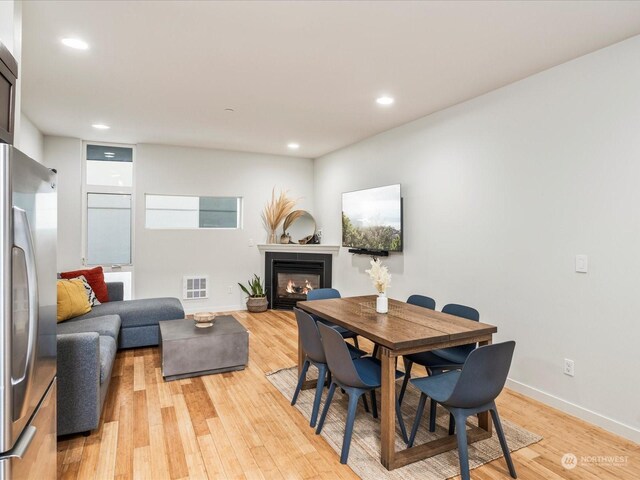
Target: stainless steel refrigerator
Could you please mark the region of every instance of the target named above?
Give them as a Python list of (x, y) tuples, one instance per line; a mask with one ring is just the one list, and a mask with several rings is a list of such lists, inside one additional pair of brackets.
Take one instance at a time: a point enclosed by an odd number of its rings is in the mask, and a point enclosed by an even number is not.
[(9, 145), (0, 144), (0, 409), (0, 479), (54, 479), (56, 475), (56, 310), (57, 306), (56, 275), (57, 201), (55, 173)]

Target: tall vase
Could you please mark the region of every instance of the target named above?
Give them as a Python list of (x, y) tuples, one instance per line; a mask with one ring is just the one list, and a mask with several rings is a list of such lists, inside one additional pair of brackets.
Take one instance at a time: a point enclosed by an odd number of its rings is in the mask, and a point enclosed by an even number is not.
[(279, 243), (277, 237), (275, 230), (273, 230), (269, 232), (267, 243), (270, 244), (274, 244)]
[(379, 293), (379, 294), (376, 300), (376, 312), (379, 313), (387, 313), (388, 311), (388, 298), (387, 298), (385, 293)]

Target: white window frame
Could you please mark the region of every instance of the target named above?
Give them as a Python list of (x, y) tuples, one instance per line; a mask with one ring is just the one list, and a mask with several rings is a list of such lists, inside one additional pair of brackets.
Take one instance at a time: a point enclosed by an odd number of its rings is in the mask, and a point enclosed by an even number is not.
[[(82, 164), (81, 172), (82, 176), (82, 254), (83, 252), (82, 264), (88, 267), (93, 267), (97, 265), (88, 265), (88, 194), (115, 194), (130, 195), (131, 212), (130, 241), (130, 264), (102, 265), (105, 273), (118, 272), (130, 272), (131, 276), (131, 290), (133, 296), (133, 280), (135, 259), (134, 255), (135, 229), (135, 195), (134, 195), (136, 175), (136, 145), (94, 141), (83, 141)], [(87, 184), (87, 145), (97, 145), (101, 146), (131, 148), (132, 150), (132, 187), (111, 186), (91, 185)]]

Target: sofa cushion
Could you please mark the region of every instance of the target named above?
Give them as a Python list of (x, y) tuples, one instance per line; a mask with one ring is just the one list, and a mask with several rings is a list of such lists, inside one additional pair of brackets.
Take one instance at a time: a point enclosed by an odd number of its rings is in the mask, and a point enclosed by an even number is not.
[(154, 298), (152, 299), (145, 299), (110, 302), (102, 304), (93, 308), (92, 311), (78, 318), (79, 319), (93, 318), (98, 316), (111, 315), (119, 315), (122, 329), (151, 325), (157, 325), (159, 321), (184, 318), (184, 311), (179, 300), (175, 298)]
[(76, 278), (80, 280), (83, 282), (83, 283), (89, 302), (92, 307), (95, 306), (100, 305), (101, 303), (97, 298), (92, 288), (85, 277), (82, 275)]
[(116, 341), (110, 336), (99, 336), (100, 374), (100, 383), (101, 385), (110, 378), (111, 370), (114, 362), (117, 349)]
[(85, 314), (91, 310), (91, 307), (82, 281), (77, 278), (72, 280), (57, 280), (57, 322), (61, 322), (77, 316)]
[(61, 278), (66, 279), (76, 278), (80, 276), (84, 276), (94, 291), (96, 296), (101, 303), (108, 302), (109, 300), (107, 286), (104, 279), (103, 267), (99, 266), (94, 268), (67, 272), (62, 272), (60, 275)]
[(117, 341), (119, 334), (121, 323), (119, 315), (106, 315), (92, 318), (86, 318), (82, 319), (77, 317), (57, 325), (57, 334), (83, 333), (86, 332), (96, 332), (102, 336), (109, 336)]

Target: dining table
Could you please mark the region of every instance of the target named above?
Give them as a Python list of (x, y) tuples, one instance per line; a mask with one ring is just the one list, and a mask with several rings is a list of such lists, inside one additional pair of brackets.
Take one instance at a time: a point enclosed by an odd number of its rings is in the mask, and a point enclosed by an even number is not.
[[(497, 326), (470, 320), (389, 298), (387, 313), (376, 313), (376, 295), (296, 302), (299, 309), (352, 331), (378, 345), (381, 364), (380, 460), (383, 466), (390, 470), (457, 448), (456, 435), (446, 435), (419, 445), (397, 451), (395, 446), (396, 424), (396, 370), (398, 357), (415, 353), (474, 343), (486, 345), (491, 343), (493, 334), (497, 332)], [(492, 427), (488, 412), (478, 414), (478, 425), (468, 424), (468, 442), (472, 443), (491, 437)], [(301, 372), (304, 354), (301, 344), (298, 338), (298, 372)], [(316, 382), (305, 381), (303, 388), (312, 388)]]

